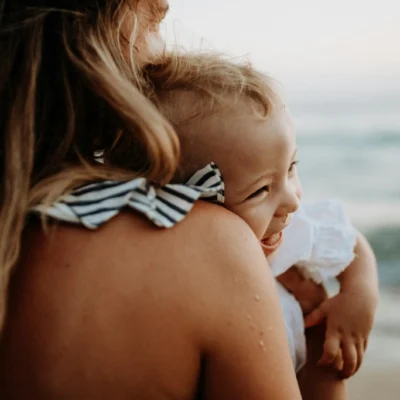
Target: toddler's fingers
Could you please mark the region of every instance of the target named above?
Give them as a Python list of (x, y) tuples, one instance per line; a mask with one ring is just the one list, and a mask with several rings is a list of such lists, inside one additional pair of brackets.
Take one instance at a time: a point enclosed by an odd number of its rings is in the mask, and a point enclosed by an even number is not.
[(304, 322), (306, 328), (308, 328), (321, 324), (324, 320), (326, 316), (325, 312), (323, 308), (324, 307), (319, 307), (313, 311), (308, 315), (305, 317)]
[(357, 342), (356, 346), (357, 354), (357, 363), (356, 368), (354, 372), (355, 373), (358, 371), (362, 364), (365, 352), (364, 342)]
[(341, 348), (339, 348), (337, 357), (336, 357), (335, 361), (334, 366), (337, 371), (341, 371), (343, 368), (344, 363), (343, 360), (343, 356)]
[(324, 345), (323, 354), (318, 363), (319, 365), (326, 366), (333, 364), (336, 358), (339, 353), (340, 347), (340, 340), (339, 336), (330, 334), (327, 334), (326, 339)]
[(357, 350), (353, 341), (351, 340), (346, 340), (342, 342), (342, 348), (343, 358), (344, 364), (341, 373), (342, 378), (346, 379), (353, 375), (356, 369), (357, 365)]

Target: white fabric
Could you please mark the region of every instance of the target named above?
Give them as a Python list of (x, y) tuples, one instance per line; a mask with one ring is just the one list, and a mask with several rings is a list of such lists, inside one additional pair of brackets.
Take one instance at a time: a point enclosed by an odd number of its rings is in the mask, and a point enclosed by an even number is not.
[(357, 234), (341, 202), (331, 199), (300, 205), (299, 209), (294, 214), (290, 223), (284, 231), (283, 243), (271, 259), (270, 263), (274, 276), (279, 276), (296, 264), (304, 275), (317, 283), (322, 283), (330, 278), (338, 276), (354, 259), (354, 249), (356, 242)]
[[(354, 258), (354, 248), (356, 243), (357, 233), (350, 221), (342, 204), (335, 200), (325, 200), (306, 204), (302, 204), (293, 216), (288, 226), (284, 231), (284, 238), (282, 244), (274, 255), (269, 260), (274, 276), (279, 276), (293, 266), (296, 265), (305, 276), (312, 279), (317, 283), (322, 283), (328, 279), (339, 275), (351, 262)], [(277, 282), (278, 291), (283, 312), (291, 356), (297, 373), (306, 362), (306, 347), (302, 309), (296, 299), (281, 285)]]
[(298, 372), (304, 365), (306, 361), (306, 342), (304, 332), (304, 323), (302, 311), (300, 306), (296, 299), (278, 282), (276, 281), (281, 305), (283, 313), (285, 326), (289, 345), (290, 353), (296, 372)]

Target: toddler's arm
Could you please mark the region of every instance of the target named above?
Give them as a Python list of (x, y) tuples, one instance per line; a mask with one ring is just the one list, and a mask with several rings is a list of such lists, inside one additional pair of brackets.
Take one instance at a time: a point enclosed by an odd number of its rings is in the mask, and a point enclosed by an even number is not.
[(372, 249), (367, 240), (361, 233), (358, 233), (357, 243), (355, 249), (355, 258), (349, 266), (338, 278), (341, 284), (341, 292), (352, 293), (359, 296), (364, 295), (373, 300), (374, 305), (376, 306), (378, 295), (378, 279), (376, 259)]
[(327, 300), (305, 318), (306, 327), (314, 326), (326, 319), (327, 331), (323, 355), (320, 361), (321, 366), (337, 363), (339, 358), (343, 356), (343, 364), (342, 375), (346, 378), (354, 374), (360, 366), (367, 344), (368, 337), (372, 328), (378, 297), (378, 282), (376, 260), (373, 252), (366, 238), (359, 232), (355, 249), (356, 256), (349, 266), (338, 276), (341, 286), (339, 294)]

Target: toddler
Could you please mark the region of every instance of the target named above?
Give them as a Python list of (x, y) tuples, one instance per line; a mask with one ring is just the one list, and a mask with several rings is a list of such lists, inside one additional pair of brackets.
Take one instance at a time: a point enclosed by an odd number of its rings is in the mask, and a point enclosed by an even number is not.
[[(176, 182), (207, 186), (218, 184), (218, 173), (222, 174), (225, 187), (223, 205), (246, 221), (253, 230), (269, 260), (278, 285), (293, 361), (298, 372), (306, 362), (305, 328), (326, 322), (326, 335), (320, 365), (335, 365), (345, 378), (355, 373), (361, 363), (373, 321), (377, 298), (377, 280), (374, 256), (366, 240), (352, 227), (340, 203), (333, 201), (318, 202), (306, 205), (300, 203), (302, 191), (297, 171), (298, 158), (294, 125), (288, 109), (271, 80), (248, 65), (241, 65), (213, 55), (166, 55), (145, 69), (145, 77), (149, 84), (149, 95), (176, 130), (180, 138), (182, 153), (180, 165), (175, 178)], [(314, 305), (308, 292), (309, 280), (319, 284), (331, 277), (337, 277), (340, 283), (340, 293)], [(217, 167), (203, 167), (213, 162)]]

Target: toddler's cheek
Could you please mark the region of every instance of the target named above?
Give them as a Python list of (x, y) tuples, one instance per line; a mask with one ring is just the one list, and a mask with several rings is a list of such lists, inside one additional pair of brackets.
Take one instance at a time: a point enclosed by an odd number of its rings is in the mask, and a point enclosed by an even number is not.
[(300, 200), (302, 199), (303, 193), (303, 189), (301, 184), (299, 183), (297, 187), (296, 194), (297, 198)]

